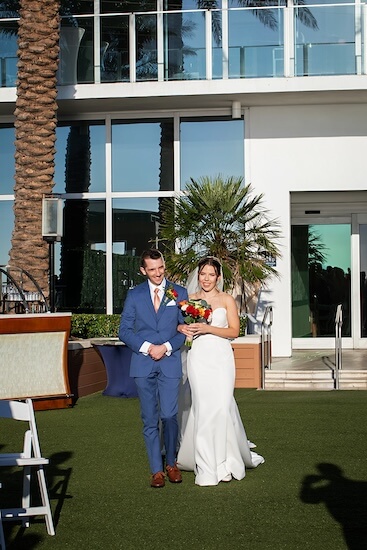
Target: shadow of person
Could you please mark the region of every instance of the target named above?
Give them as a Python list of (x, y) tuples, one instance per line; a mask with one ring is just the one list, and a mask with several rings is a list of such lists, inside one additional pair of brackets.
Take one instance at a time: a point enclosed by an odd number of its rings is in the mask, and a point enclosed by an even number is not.
[(341, 468), (336, 465), (328, 463), (320, 463), (316, 467), (319, 472), (317, 475), (307, 475), (303, 480), (300, 495), (302, 502), (310, 504), (315, 504), (324, 503), (329, 513), (342, 527), (346, 545), (349, 550), (366, 550), (367, 546), (367, 481), (352, 480), (345, 477)]

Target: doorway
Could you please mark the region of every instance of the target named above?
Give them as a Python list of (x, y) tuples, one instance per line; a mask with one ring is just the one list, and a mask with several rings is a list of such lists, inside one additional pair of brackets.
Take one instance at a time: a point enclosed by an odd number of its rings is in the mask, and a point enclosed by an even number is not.
[(333, 349), (335, 345), (335, 318), (337, 306), (341, 303), (343, 312), (342, 343), (343, 349), (367, 349), (367, 191), (327, 192), (291, 192), (291, 263), (292, 319), (292, 349)]
[(292, 339), (327, 339), (335, 337), (335, 317), (338, 304), (342, 304), (343, 316), (342, 337), (351, 337), (351, 223), (328, 223), (325, 219), (322, 224), (318, 219), (317, 223), (293, 224), (291, 230), (292, 288)]

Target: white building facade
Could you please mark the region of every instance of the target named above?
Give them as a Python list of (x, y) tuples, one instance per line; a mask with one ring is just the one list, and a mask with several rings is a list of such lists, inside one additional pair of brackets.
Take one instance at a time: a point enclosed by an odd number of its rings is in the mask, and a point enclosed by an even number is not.
[[(242, 7), (240, 2), (227, 0), (210, 2), (155, 0), (143, 2), (114, 2), (97, 0), (78, 3), (78, 12), (64, 17), (61, 29), (55, 191), (64, 198), (65, 236), (58, 252), (61, 307), (75, 311), (120, 313), (127, 289), (140, 281), (136, 262), (142, 249), (154, 242), (159, 222), (160, 200), (184, 191), (187, 180), (205, 175), (242, 176), (263, 199), (271, 217), (280, 221), (282, 257), (276, 261), (280, 279), (272, 280), (261, 293), (257, 316), (260, 321), (266, 304), (273, 307), (272, 346), (273, 356), (290, 356), (294, 348), (331, 348), (334, 344), (336, 307), (343, 304), (343, 347), (356, 348), (367, 347), (367, 190), (365, 152), (367, 148), (367, 10), (364, 2), (275, 0), (259, 7)], [(0, 264), (7, 264), (12, 228), (14, 129), (16, 39), (7, 29), (17, 21), (13, 13), (0, 12), (0, 49), (1, 69), (0, 108)]]

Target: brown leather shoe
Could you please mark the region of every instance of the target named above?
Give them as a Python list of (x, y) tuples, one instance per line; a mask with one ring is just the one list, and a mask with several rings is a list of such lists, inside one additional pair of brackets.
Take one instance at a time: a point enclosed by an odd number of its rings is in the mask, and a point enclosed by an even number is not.
[(151, 476), (151, 487), (156, 488), (161, 488), (165, 486), (165, 474), (162, 472), (157, 472)]
[(166, 465), (166, 471), (169, 481), (173, 483), (181, 483), (182, 481), (182, 477), (181, 472), (177, 466), (176, 464), (173, 466)]

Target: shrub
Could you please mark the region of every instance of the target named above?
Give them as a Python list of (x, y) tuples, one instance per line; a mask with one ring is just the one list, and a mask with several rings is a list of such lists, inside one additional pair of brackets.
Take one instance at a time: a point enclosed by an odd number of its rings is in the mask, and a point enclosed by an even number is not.
[(246, 334), (247, 320), (247, 316), (240, 316), (240, 329), (239, 336), (245, 336)]
[[(120, 321), (120, 314), (113, 314), (109, 315), (105, 314), (72, 314), (71, 321), (71, 336), (75, 338), (82, 338), (86, 339), (95, 338), (117, 338)], [(243, 336), (246, 334), (247, 318), (246, 316), (240, 316), (240, 331), (239, 336)]]
[(94, 338), (114, 338), (118, 337), (118, 333), (120, 321), (120, 314), (114, 314), (108, 315), (106, 314), (73, 314), (71, 318), (71, 336), (77, 338), (83, 338), (87, 339)]

